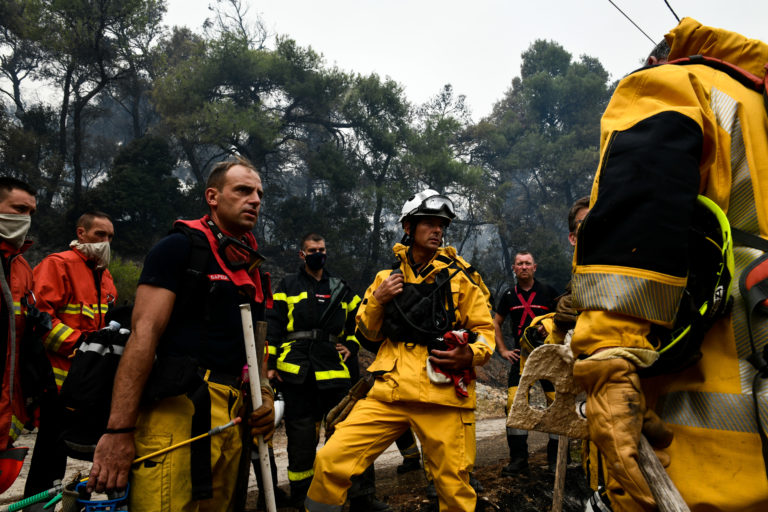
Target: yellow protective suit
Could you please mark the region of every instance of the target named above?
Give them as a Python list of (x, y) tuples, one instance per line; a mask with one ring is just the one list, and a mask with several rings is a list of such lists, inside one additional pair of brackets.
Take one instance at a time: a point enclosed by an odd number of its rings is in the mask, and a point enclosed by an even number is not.
[[(209, 438), (211, 444), (212, 498), (203, 500), (192, 500), (192, 482), (190, 478), (190, 445), (184, 446), (143, 462), (131, 472), (129, 510), (139, 510), (147, 512), (230, 512), (234, 507), (233, 482), (237, 480), (242, 450), (242, 436), (240, 428), (229, 428)], [(137, 458), (189, 439), (194, 408), (192, 401), (184, 394), (163, 399), (152, 406), (141, 409), (136, 425), (135, 441)], [(207, 382), (211, 405), (211, 428), (225, 424), (239, 415), (243, 406), (242, 393), (235, 387), (212, 382)]]
[[(377, 357), (367, 370), (377, 374), (377, 379), (366, 399), (359, 401), (346, 420), (339, 424), (326, 445), (318, 452), (314, 468), (315, 476), (309, 491), (306, 506), (309, 511), (340, 511), (345, 501), (351, 477), (361, 473), (393, 442), (409, 427), (413, 428), (422, 443), (427, 471), (434, 477), (441, 511), (474, 511), (476, 495), (469, 483), (469, 470), (475, 459), (475, 389), (474, 380), (468, 384), (468, 397), (459, 397), (452, 384), (435, 384), (430, 381), (426, 367), (428, 352), (426, 346), (392, 342), (380, 333), (385, 308), (373, 298), (373, 293), (393, 270), (379, 271), (366, 293), (357, 315), (358, 332), (373, 342), (382, 342)], [(450, 281), (452, 301), (456, 308), (455, 328), (462, 328), (477, 334), (477, 339), (469, 345), (473, 352), (473, 366), (482, 365), (489, 359), (495, 349), (494, 332), (485, 287), (475, 271), (459, 271)], [(406, 262), (407, 246), (396, 244), (394, 250), (406, 283), (433, 283), (438, 272), (452, 264), (457, 268), (471, 270), (470, 266), (457, 256), (454, 247), (440, 248), (426, 267), (432, 266), (432, 270), (418, 276)]]
[[(592, 190), (590, 213), (580, 228), (574, 262), (573, 290), (576, 307), (581, 310), (571, 345), (576, 356), (586, 357), (601, 348), (621, 347), (639, 367), (651, 363), (656, 356), (649, 338), (651, 325), (671, 326), (687, 277), (687, 233), (697, 194), (708, 196), (725, 211), (732, 226), (765, 237), (768, 233), (768, 123), (763, 96), (710, 66), (665, 64), (636, 72), (621, 80), (602, 119), (601, 162)], [(729, 511), (752, 512), (768, 510), (768, 489), (751, 388), (755, 370), (745, 359), (752, 353), (747, 337), (745, 310), (737, 288), (740, 273), (761, 251), (738, 246), (735, 250), (736, 272), (731, 289), (736, 302), (730, 315), (720, 319), (706, 335), (701, 348), (703, 357), (697, 364), (674, 374), (640, 380), (648, 408), (655, 410), (674, 432), (673, 442), (665, 451), (672, 461), (667, 469), (692, 511)], [(727, 31), (704, 26), (687, 17), (665, 37), (671, 46), (670, 60), (697, 54), (723, 59), (763, 78), (768, 57), (768, 45)], [(608, 495), (615, 510), (646, 510), (612, 485), (608, 474)], [(767, 341), (765, 320), (754, 326), (758, 351)], [(765, 409), (768, 386), (763, 381), (759, 400)]]

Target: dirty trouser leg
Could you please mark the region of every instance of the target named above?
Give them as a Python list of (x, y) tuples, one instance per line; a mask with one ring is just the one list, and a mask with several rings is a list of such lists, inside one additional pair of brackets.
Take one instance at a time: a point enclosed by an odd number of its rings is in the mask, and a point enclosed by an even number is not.
[(303, 503), (314, 474), (313, 467), (315, 460), (319, 428), (320, 423), (329, 410), (345, 397), (348, 390), (344, 387), (320, 390), (313, 378), (308, 378), (302, 385), (283, 383), (281, 387), (286, 405), (284, 418), (287, 438), (288, 464), (288, 475), (291, 493), (291, 502), (295, 504)]
[(62, 432), (63, 408), (56, 393), (46, 393), (40, 408), (40, 424), (25, 485), (24, 496), (29, 497), (44, 491), (52, 487), (55, 480), (64, 478), (67, 461), (67, 452), (61, 436)]
[(474, 410), (431, 404), (419, 403), (409, 409), (411, 423), (422, 444), (425, 466), (434, 479), (441, 512), (474, 512), (476, 503), (476, 494), (469, 482), (469, 471), (474, 462), (476, 454)]
[[(231, 510), (242, 446), (242, 440), (240, 430), (236, 426), (211, 437), (212, 499), (193, 500), (190, 464), (190, 445), (186, 445), (144, 462), (131, 472), (131, 488), (129, 498), (129, 510), (148, 512), (226, 512)], [(135, 435), (136, 457), (142, 456), (190, 438), (192, 418), (194, 410), (192, 403), (186, 396), (182, 395), (164, 399), (140, 412)], [(242, 405), (241, 391), (229, 386), (208, 382), (211, 405), (211, 428), (227, 423), (236, 416)]]
[(337, 426), (335, 432), (324, 446), (318, 451), (314, 468), (314, 475), (305, 504), (307, 511), (340, 512), (346, 500), (347, 491), (351, 484), (350, 477), (362, 474), (387, 447), (408, 428), (411, 409), (400, 403), (387, 403), (369, 398), (357, 402), (354, 408), (347, 418)]

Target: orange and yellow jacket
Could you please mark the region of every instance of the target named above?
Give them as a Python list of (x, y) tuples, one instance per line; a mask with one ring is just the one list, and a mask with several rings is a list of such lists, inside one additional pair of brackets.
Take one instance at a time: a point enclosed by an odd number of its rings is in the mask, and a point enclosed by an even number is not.
[[(367, 396), (385, 402), (402, 401), (431, 403), (467, 409), (475, 409), (475, 385), (474, 380), (468, 385), (468, 397), (458, 397), (453, 385), (435, 384), (429, 380), (426, 365), (428, 355), (427, 346), (391, 341), (380, 332), (384, 315), (384, 308), (372, 294), (391, 273), (392, 269), (379, 271), (374, 281), (367, 290), (357, 314), (358, 332), (370, 341), (381, 343), (375, 360), (367, 370), (374, 373), (382, 372)], [(469, 345), (473, 352), (473, 367), (485, 364), (492, 355), (495, 348), (494, 329), (490, 311), (489, 294), (478, 273), (474, 271), (468, 263), (459, 257), (453, 247), (440, 248), (424, 268), (430, 270), (416, 274), (407, 261), (407, 247), (397, 243), (392, 249), (399, 260), (405, 283), (432, 283), (439, 272), (452, 265), (464, 269), (452, 277), (450, 283), (452, 300), (456, 308), (455, 329), (461, 328), (478, 334), (477, 339)]]
[[(636, 355), (655, 350), (649, 339), (651, 325), (671, 327), (687, 281), (689, 228), (698, 193), (720, 205), (733, 227), (768, 238), (768, 117), (762, 94), (746, 87), (724, 72), (703, 64), (665, 64), (636, 71), (620, 82), (602, 118), (600, 163), (591, 194), (591, 211), (580, 228), (574, 260), (573, 290), (575, 303), (581, 311), (571, 343), (575, 356), (589, 356), (602, 347), (621, 347)], [(735, 247), (736, 272), (731, 288), (735, 303), (730, 314), (720, 319), (703, 338), (701, 361), (676, 373), (641, 380), (647, 402), (674, 431), (674, 440), (666, 452), (672, 459), (667, 471), (692, 511), (768, 511), (768, 488), (757, 422), (768, 428), (768, 415), (756, 418), (751, 385), (757, 370), (746, 360), (752, 353), (747, 333), (745, 308), (737, 287), (742, 270), (762, 252), (748, 247)], [(727, 61), (763, 78), (768, 57), (768, 44), (685, 18), (665, 37), (671, 48), (670, 60), (698, 54)], [(753, 326), (758, 352), (768, 341), (768, 320), (764, 317)], [(768, 380), (762, 378), (759, 396), (761, 410), (768, 410)]]
[[(2, 303), (2, 313), (9, 317), (2, 323), (9, 327), (4, 334), (6, 342), (5, 347), (2, 389), (0, 396), (0, 449), (6, 449), (20, 434), (27, 418), (21, 386), (21, 377), (19, 363), (21, 349), (20, 344), (24, 336), (26, 311), (26, 307), (22, 298), (27, 297), (31, 304), (31, 294), (33, 286), (33, 275), (30, 266), (21, 255), (32, 243), (27, 242), (19, 251), (4, 242), (0, 242), (0, 257), (3, 273), (2, 292), (0, 296)], [(11, 330), (9, 320), (13, 320), (14, 331)], [(11, 303), (7, 302), (10, 294)]]
[(117, 292), (111, 275), (108, 270), (97, 271), (84, 255), (72, 247), (66, 251), (52, 254), (43, 259), (34, 269), (34, 287), (38, 309), (49, 314), (52, 318), (52, 329), (44, 335), (43, 342), (52, 365), (57, 386), (60, 389), (71, 365), (71, 357), (82, 334), (93, 332), (105, 327), (105, 316), (109, 308), (117, 300)]

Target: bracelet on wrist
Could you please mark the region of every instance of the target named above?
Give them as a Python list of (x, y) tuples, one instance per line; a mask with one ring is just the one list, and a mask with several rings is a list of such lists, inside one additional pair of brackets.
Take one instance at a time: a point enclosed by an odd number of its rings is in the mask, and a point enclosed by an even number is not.
[(113, 428), (106, 428), (104, 432), (106, 434), (116, 434), (131, 433), (135, 431), (137, 427), (133, 426), (135, 427)]

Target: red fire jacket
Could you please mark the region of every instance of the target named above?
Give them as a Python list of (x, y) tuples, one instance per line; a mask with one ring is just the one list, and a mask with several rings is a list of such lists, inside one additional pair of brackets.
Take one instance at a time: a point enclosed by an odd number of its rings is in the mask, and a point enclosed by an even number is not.
[(104, 317), (108, 309), (117, 300), (117, 292), (111, 275), (108, 270), (96, 271), (82, 253), (73, 248), (66, 251), (52, 254), (43, 259), (34, 269), (34, 287), (38, 309), (51, 315), (52, 319), (52, 329), (45, 335), (43, 342), (52, 365), (57, 386), (60, 389), (71, 365), (70, 358), (82, 334), (95, 331), (105, 326)]

